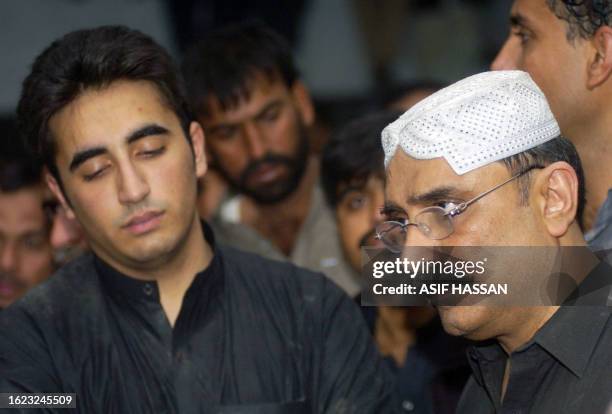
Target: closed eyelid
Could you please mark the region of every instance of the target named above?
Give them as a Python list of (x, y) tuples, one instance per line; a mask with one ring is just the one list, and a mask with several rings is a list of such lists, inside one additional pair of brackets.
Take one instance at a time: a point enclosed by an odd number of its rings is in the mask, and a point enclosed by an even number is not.
[(157, 150), (161, 148), (165, 148), (166, 144), (164, 140), (157, 137), (150, 137), (147, 139), (142, 140), (133, 144), (133, 150), (140, 152), (145, 151)]

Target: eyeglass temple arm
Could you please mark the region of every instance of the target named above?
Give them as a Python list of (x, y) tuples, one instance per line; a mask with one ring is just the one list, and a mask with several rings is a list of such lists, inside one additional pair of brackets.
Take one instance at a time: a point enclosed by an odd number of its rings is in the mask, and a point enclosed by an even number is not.
[(464, 211), (467, 207), (494, 191), (508, 183), (525, 174), (535, 169), (541, 169), (546, 167), (538, 164), (537, 165), (533, 165), (518, 173), (514, 175), (505, 181), (484, 192), (469, 200), (457, 206), (455, 209), (451, 210), (451, 215), (455, 215)]

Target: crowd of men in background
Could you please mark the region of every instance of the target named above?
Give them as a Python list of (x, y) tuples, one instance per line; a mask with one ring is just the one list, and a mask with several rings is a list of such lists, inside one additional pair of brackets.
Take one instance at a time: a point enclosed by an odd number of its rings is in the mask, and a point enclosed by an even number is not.
[[(194, 45), (181, 63), (190, 110), (203, 129), (208, 172), (199, 180), (197, 207), (201, 216), (211, 225), (218, 242), (322, 273), (358, 302), (361, 289), (361, 246), (383, 247), (374, 230), (387, 218), (380, 212), (385, 202), (385, 156), (380, 141), (381, 131), (414, 105), (443, 86), (429, 83), (416, 84), (400, 96), (395, 94), (371, 113), (344, 125), (330, 136), (321, 154), (311, 145), (316, 112), (306, 85), (302, 82), (288, 43), (270, 28), (251, 22), (218, 29)], [(516, 0), (511, 8), (511, 34), (491, 66), (495, 70), (519, 69), (528, 72), (544, 93), (564, 135), (574, 144), (582, 160), (586, 185), (584, 214), (579, 208), (578, 215), (587, 241), (594, 250), (612, 249), (612, 170), (607, 167), (612, 159), (610, 101), (612, 89), (612, 5), (607, 2), (573, 2), (557, 0)], [(0, 309), (6, 308), (51, 276), (55, 270), (89, 249), (79, 221), (61, 205), (48, 189), (42, 162), (25, 157), (0, 160)], [(431, 307), (398, 308), (385, 306), (361, 309), (378, 350), (396, 379), (394, 404), (403, 412), (452, 413), (456, 408), (471, 370), (465, 353), (469, 342), (445, 333), (436, 310)], [(463, 401), (472, 411), (478, 402)], [(1, 139), (18, 140), (19, 132)], [(470, 381), (471, 391), (484, 385)]]

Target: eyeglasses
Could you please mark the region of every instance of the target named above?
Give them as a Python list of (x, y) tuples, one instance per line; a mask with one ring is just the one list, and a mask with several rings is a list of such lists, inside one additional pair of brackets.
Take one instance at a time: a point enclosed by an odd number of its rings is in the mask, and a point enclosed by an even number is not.
[(435, 240), (440, 240), (446, 238), (452, 234), (454, 230), (452, 219), (462, 213), (471, 205), (482, 198), (506, 184), (535, 169), (540, 169), (545, 167), (541, 165), (533, 165), (514, 175), (505, 181), (465, 202), (445, 208), (434, 206), (423, 209), (416, 215), (413, 221), (406, 219), (399, 221), (386, 221), (380, 224), (376, 228), (376, 239), (381, 240), (387, 249), (395, 253), (400, 253), (405, 244), (407, 231), (408, 226), (414, 225), (421, 233), (430, 239)]

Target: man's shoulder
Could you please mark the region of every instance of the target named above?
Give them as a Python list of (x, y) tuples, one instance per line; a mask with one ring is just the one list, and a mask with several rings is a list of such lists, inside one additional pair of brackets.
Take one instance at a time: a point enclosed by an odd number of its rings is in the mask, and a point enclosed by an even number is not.
[(59, 314), (77, 309), (83, 309), (85, 305), (94, 301), (97, 283), (97, 279), (93, 265), (93, 254), (86, 253), (71, 262), (61, 267), (44, 282), (33, 288), (23, 297), (3, 311), (1, 316), (7, 318), (13, 318), (19, 315), (26, 315), (30, 318), (38, 318), (47, 319), (56, 318)]
[(256, 273), (259, 280), (265, 283), (272, 283), (281, 281), (291, 283), (323, 283), (327, 281), (323, 274), (296, 265), (288, 261), (271, 259), (254, 253), (238, 249), (228, 246), (221, 247), (224, 265), (227, 267), (226, 272), (229, 277), (238, 276), (250, 276)]
[(331, 298), (341, 299), (346, 296), (341, 289), (321, 273), (315, 272), (286, 261), (279, 261), (262, 257), (258, 255), (229, 247), (223, 247), (222, 253), (225, 277), (232, 289), (239, 289), (244, 291), (248, 294), (256, 294), (271, 297), (286, 297), (288, 301), (299, 298), (317, 302)]

